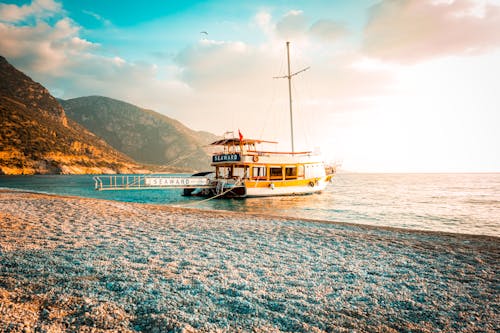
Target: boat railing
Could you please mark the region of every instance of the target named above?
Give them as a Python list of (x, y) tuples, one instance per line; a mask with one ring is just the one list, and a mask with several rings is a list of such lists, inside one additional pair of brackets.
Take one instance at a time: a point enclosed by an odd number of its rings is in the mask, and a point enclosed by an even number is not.
[(107, 190), (130, 189), (137, 189), (145, 187), (145, 180), (146, 176), (142, 175), (103, 175), (99, 176), (94, 176), (93, 179), (95, 183), (95, 190)]
[(94, 176), (93, 179), (95, 183), (95, 189), (97, 190), (102, 188), (103, 184), (102, 185), (102, 181), (99, 176)]

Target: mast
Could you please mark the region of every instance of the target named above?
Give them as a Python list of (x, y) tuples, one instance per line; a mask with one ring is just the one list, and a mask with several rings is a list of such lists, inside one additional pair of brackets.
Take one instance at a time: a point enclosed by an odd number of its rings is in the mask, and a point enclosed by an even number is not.
[(293, 119), (292, 100), (291, 81), (292, 77), (300, 73), (305, 71), (311, 67), (307, 67), (301, 70), (291, 74), (290, 54), (289, 50), (289, 46), (290, 42), (288, 40), (286, 43), (287, 53), (288, 75), (279, 77), (273, 77), (276, 78), (287, 78), (288, 80), (289, 103), (290, 121), (290, 127), (291, 143), (292, 153), (294, 153), (294, 134)]

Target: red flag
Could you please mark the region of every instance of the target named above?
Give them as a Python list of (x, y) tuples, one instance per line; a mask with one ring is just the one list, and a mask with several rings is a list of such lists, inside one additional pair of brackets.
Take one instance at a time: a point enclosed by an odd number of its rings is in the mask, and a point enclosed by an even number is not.
[(238, 129), (239, 136), (239, 140), (242, 141), (243, 140), (243, 136), (240, 130)]

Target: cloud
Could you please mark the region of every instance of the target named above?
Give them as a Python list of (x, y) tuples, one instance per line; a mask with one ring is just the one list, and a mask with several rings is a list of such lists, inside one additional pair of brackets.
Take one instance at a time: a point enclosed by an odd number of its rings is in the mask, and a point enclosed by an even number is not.
[(29, 73), (34, 73), (37, 78), (63, 76), (76, 60), (90, 50), (99, 46), (79, 36), (80, 27), (72, 20), (66, 16), (61, 4), (51, 0), (33, 0), (31, 4), (21, 6), (11, 5), (0, 5), (0, 53), (16, 66)]
[(292, 10), (287, 13), (276, 25), (276, 31), (279, 36), (285, 39), (288, 39), (300, 37), (307, 31), (307, 25), (308, 27), (307, 19), (302, 11), (298, 10)]
[(265, 34), (270, 35), (274, 28), (272, 25), (272, 17), (270, 13), (265, 11), (260, 11), (255, 15), (253, 20), (254, 22)]
[(417, 0), (386, 0), (372, 7), (369, 20), (364, 31), (363, 51), (368, 55), (390, 61), (405, 63), (414, 63), (435, 57), (450, 55), (476, 54), (483, 53), (500, 46), (500, 6), (487, 3), (483, 4), (467, 0), (459, 0), (444, 2)]
[(90, 49), (97, 47), (97, 44), (92, 43), (79, 37), (78, 33), (80, 29), (70, 18), (62, 18), (52, 25), (45, 22), (39, 22), (34, 26), (20, 26), (4, 23), (0, 23), (0, 52), (17, 66), (29, 71), (37, 73), (46, 73), (52, 75), (63, 75), (67, 67), (71, 65), (74, 60)]
[(309, 30), (309, 34), (324, 41), (334, 41), (347, 35), (348, 31), (344, 26), (332, 20), (326, 19), (321, 19), (312, 24)]
[[(265, 68), (270, 68), (264, 64), (271, 56), (259, 52), (258, 48), (252, 47), (240, 41), (224, 41), (202, 40), (197, 44), (189, 46), (179, 52), (176, 58), (176, 64), (182, 68), (180, 78), (185, 82), (191, 86), (198, 89), (209, 89), (214, 92), (221, 82), (221, 90), (227, 89), (232, 90), (236, 83), (246, 86), (245, 82), (251, 82), (255, 77), (260, 75)], [(227, 82), (233, 82), (233, 84), (226, 87)], [(269, 71), (268, 75), (269, 79), (273, 75)]]
[[(319, 19), (311, 23), (309, 19), (305, 16), (304, 12), (299, 10), (293, 10), (286, 13), (274, 26), (275, 34), (280, 38), (289, 40), (294, 39), (294, 40), (311, 37), (316, 38), (324, 42), (331, 42), (348, 35), (348, 31), (344, 26), (344, 25), (331, 19)], [(265, 22), (260, 26), (269, 27), (270, 15), (265, 15), (261, 12), (258, 17), (259, 22)]]
[(61, 92), (63, 98), (71, 98), (86, 95), (102, 95), (130, 102), (145, 107), (168, 105), (170, 95), (182, 97), (188, 89), (181, 83), (177, 83), (173, 80), (158, 80), (159, 71), (166, 70), (149, 63), (137, 62), (129, 62), (119, 57), (108, 57), (92, 54), (76, 58), (67, 76), (60, 78), (54, 78), (47, 81), (48, 85)]
[(107, 27), (111, 27), (112, 25), (111, 21), (107, 19), (106, 19), (100, 15), (91, 11), (86, 10), (82, 10), (82, 14), (83, 13), (93, 18), (97, 21), (101, 23), (105, 26)]
[(32, 17), (35, 17), (39, 19), (42, 18), (50, 17), (58, 13), (62, 10), (61, 4), (56, 2), (53, 0), (33, 0), (31, 4), (27, 5), (19, 6), (12, 4), (0, 4), (0, 21), (12, 23), (23, 21), (28, 19)]

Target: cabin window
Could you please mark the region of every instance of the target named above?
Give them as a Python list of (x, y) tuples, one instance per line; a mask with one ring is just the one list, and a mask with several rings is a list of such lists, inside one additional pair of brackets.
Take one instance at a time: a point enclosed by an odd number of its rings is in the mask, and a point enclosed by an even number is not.
[(297, 177), (297, 170), (296, 166), (286, 166), (285, 169), (285, 179), (296, 179)]
[(252, 175), (254, 179), (266, 179), (267, 176), (266, 169), (264, 166), (259, 166), (257, 167), (253, 167), (252, 171)]
[(282, 179), (283, 177), (283, 171), (282, 167), (270, 167), (269, 170), (270, 178), (273, 179)]

